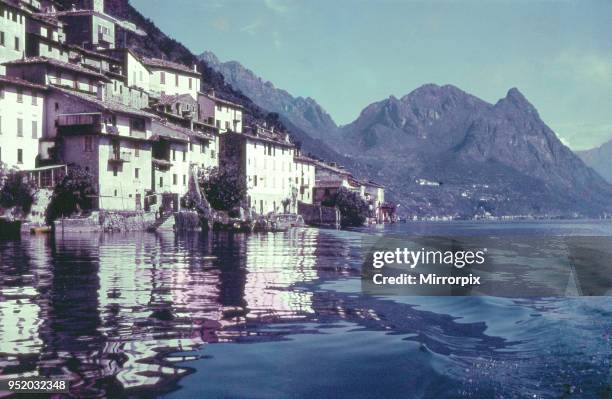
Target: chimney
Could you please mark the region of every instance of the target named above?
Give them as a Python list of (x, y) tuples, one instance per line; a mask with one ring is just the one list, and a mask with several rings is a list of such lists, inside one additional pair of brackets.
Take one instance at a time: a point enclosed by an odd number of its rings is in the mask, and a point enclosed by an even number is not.
[(194, 63), (193, 66), (193, 71), (197, 73), (198, 71), (197, 66), (198, 65)]

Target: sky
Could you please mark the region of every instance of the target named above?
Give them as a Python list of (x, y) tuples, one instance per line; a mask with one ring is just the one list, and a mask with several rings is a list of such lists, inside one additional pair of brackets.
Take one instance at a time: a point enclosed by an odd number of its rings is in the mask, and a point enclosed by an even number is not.
[(183, 43), (196, 55), (208, 50), (214, 52), (221, 61), (238, 61), (264, 79), (296, 96), (313, 97), (339, 125), (354, 121), (365, 106), (393, 95), (400, 97), (426, 83), (451, 84), (492, 103), (503, 97), (510, 88), (517, 87), (538, 110), (542, 118), (568, 146), (575, 150), (591, 148), (612, 138), (612, 0), (280, 0), (131, 0), (131, 4), (170, 36)]

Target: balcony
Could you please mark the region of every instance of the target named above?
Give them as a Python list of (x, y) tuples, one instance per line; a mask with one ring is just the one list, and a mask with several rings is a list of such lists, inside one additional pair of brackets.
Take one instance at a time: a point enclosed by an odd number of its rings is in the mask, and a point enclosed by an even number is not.
[(111, 151), (109, 154), (109, 162), (114, 163), (121, 163), (130, 162), (131, 160), (131, 153), (126, 151)]
[(79, 114), (67, 114), (59, 115), (56, 121), (57, 128), (59, 134), (66, 135), (98, 134), (102, 132), (102, 115), (99, 113), (81, 113)]
[(147, 137), (146, 131), (139, 130), (137, 129), (131, 128), (130, 131), (130, 137), (132, 137), (142, 139), (146, 139)]

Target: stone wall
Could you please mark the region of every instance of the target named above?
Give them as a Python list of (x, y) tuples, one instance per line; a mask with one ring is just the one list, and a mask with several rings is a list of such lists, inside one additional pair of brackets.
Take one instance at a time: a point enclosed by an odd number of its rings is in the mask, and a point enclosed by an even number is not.
[(93, 212), (89, 217), (65, 218), (55, 221), (55, 229), (56, 233), (71, 232), (89, 232), (112, 231), (145, 231), (155, 223), (155, 214), (143, 212), (115, 212), (101, 211), (99, 212)]
[(338, 228), (340, 225), (340, 213), (338, 209), (334, 207), (329, 207), (317, 205), (312, 205), (299, 202), (298, 207), (298, 214), (302, 216), (306, 224), (313, 226), (321, 226)]

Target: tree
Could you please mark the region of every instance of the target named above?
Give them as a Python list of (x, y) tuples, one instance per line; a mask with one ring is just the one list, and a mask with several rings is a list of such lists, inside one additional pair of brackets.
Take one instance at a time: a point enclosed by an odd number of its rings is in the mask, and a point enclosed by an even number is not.
[(87, 170), (75, 165), (70, 165), (66, 176), (58, 183), (54, 189), (51, 200), (46, 212), (47, 223), (51, 224), (58, 218), (70, 216), (74, 214), (93, 209), (94, 203), (94, 197), (97, 196), (97, 191), (94, 176)]
[(242, 204), (246, 198), (247, 188), (245, 179), (240, 173), (237, 167), (228, 165), (221, 168), (212, 168), (208, 173), (203, 175), (200, 180), (200, 185), (208, 200), (212, 208), (216, 210), (229, 211)]
[(4, 208), (11, 208), (16, 207), (20, 209), (22, 214), (25, 215), (29, 213), (33, 204), (36, 191), (35, 185), (22, 173), (18, 171), (7, 171), (3, 167), (0, 173), (0, 178), (2, 186), (0, 190), (0, 205)]
[(338, 207), (341, 215), (341, 225), (344, 227), (362, 226), (365, 222), (369, 211), (368, 203), (356, 193), (349, 190), (342, 186), (331, 198), (329, 198), (322, 202), (322, 205)]

